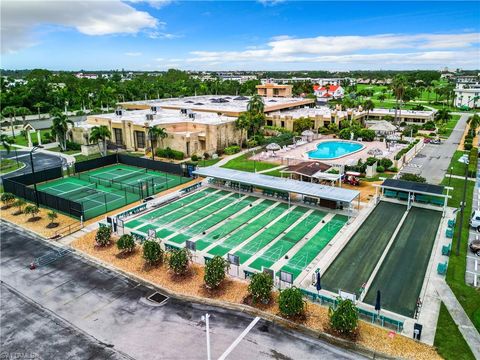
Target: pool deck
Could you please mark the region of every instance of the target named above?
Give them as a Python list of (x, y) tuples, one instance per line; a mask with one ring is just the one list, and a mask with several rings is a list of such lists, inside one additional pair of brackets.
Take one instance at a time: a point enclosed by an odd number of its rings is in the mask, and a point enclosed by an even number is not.
[[(251, 158), (260, 161), (264, 161), (276, 163), (288, 163), (289, 159), (300, 161), (319, 161), (330, 164), (339, 165), (348, 164), (346, 165), (356, 164), (360, 158), (364, 160), (372, 156), (368, 154), (369, 151), (375, 149), (379, 149), (383, 151), (383, 156), (376, 156), (380, 158), (385, 157), (392, 159), (397, 152), (405, 146), (399, 143), (389, 150), (387, 150), (385, 142), (376, 141), (368, 142), (356, 142), (361, 144), (365, 147), (357, 151), (335, 159), (312, 159), (308, 157), (308, 152), (317, 149), (317, 145), (323, 142), (338, 141), (343, 141), (340, 139), (335, 139), (332, 135), (322, 136), (321, 138), (299, 146), (293, 149), (277, 151), (274, 157), (266, 157), (262, 155), (262, 153), (257, 154)], [(347, 142), (351, 140), (343, 140)]]

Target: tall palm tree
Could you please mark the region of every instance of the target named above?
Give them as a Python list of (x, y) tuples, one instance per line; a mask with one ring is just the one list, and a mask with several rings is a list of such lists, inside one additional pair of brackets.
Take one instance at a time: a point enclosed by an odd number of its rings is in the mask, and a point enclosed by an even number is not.
[(101, 149), (102, 155), (102, 156), (106, 156), (107, 152), (107, 142), (106, 140), (111, 138), (111, 133), (108, 127), (104, 125), (99, 125), (101, 126), (97, 126), (93, 127), (90, 133), (89, 141), (92, 143), (97, 143), (100, 148), (100, 141), (102, 141), (103, 145), (103, 149)]
[(247, 105), (247, 111), (252, 115), (263, 114), (264, 112), (265, 105), (263, 99), (260, 95), (256, 94), (255, 93), (250, 99)]
[(34, 106), (37, 110), (38, 116), (39, 121), (40, 119), (40, 110), (41, 108), (45, 108), (47, 105), (46, 103), (42, 102), (38, 102), (34, 104)]
[(165, 128), (162, 128), (154, 126), (148, 129), (148, 133), (151, 144), (152, 160), (154, 160), (155, 148), (157, 144), (158, 139), (164, 140), (168, 135)]
[(240, 130), (240, 147), (244, 146), (243, 145), (243, 135), (246, 130), (247, 132), (250, 127), (250, 116), (246, 113), (241, 113), (235, 122), (235, 126), (237, 130)]
[(442, 122), (446, 123), (451, 119), (451, 115), (449, 111), (447, 109), (443, 108), (441, 109), (439, 109), (437, 113), (435, 115), (435, 119)]
[(12, 138), (9, 137), (5, 134), (1, 134), (0, 137), (0, 145), (4, 147), (7, 152), (7, 154), (9, 154), (11, 150), (11, 146), (14, 142)]
[(51, 134), (56, 137), (60, 147), (62, 151), (65, 151), (66, 149), (67, 132), (69, 128), (68, 124), (74, 125), (73, 121), (69, 120), (67, 116), (63, 112), (57, 111), (54, 116), (52, 120)]
[(20, 107), (16, 109), (16, 115), (18, 115), (22, 117), (23, 128), (25, 126), (26, 118), (26, 116), (31, 114), (31, 112), (28, 108), (24, 107)]
[(398, 110), (402, 111), (399, 108), (399, 103), (403, 98), (405, 94), (405, 90), (407, 85), (407, 79), (402, 75), (396, 75), (392, 81), (392, 89), (396, 100), (395, 113), (395, 123), (399, 124), (398, 123), (398, 119), (397, 112)]
[(368, 99), (364, 101), (363, 106), (364, 110), (367, 112), (367, 121), (369, 118), (369, 112), (374, 109), (374, 102), (372, 100)]
[(2, 111), (2, 115), (6, 117), (9, 117), (11, 126), (12, 136), (13, 137), (15, 137), (14, 128), (14, 122), (16, 121), (15, 116), (16, 118), (16, 107), (12, 106), (6, 106)]

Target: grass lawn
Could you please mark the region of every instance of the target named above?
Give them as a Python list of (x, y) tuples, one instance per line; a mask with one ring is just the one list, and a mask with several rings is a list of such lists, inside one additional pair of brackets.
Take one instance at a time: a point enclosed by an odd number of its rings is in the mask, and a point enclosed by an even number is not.
[[(445, 124), (445, 133), (441, 134), (441, 137), (448, 138), (452, 132), (455, 127), (457, 123), (460, 118), (460, 115), (452, 115), (451, 119)], [(439, 127), (443, 126), (441, 125), (443, 124), (438, 124)]]
[(247, 153), (231, 160), (221, 167), (225, 168), (244, 171), (249, 172), (260, 171), (271, 169), (278, 166), (277, 164), (268, 163), (264, 162), (249, 160), (248, 157), (251, 156), (251, 153)]
[(80, 162), (89, 160), (101, 157), (101, 154), (99, 153), (95, 154), (93, 154), (89, 156), (81, 155), (75, 156), (76, 162)]
[(0, 174), (3, 174), (11, 172), (20, 168), (23, 166), (23, 163), (19, 162), (18, 163), (14, 160), (8, 159), (2, 159), (0, 167)]
[[(15, 144), (24, 146), (28, 146), (28, 139), (21, 135), (16, 135), (13, 139)], [(45, 138), (45, 134), (50, 132), (50, 130), (46, 129), (44, 130), (40, 130), (41, 135), (42, 139), (42, 143), (49, 143), (52, 141), (50, 141)], [(31, 137), (33, 145), (38, 145), (37, 137), (37, 133), (31, 133)]]
[[(450, 174), (450, 170), (453, 175), (464, 176), (465, 176), (465, 164), (458, 161), (462, 155), (467, 154), (468, 156), (468, 151), (465, 152), (460, 150), (456, 150), (453, 156), (447, 172), (446, 179), (447, 177), (447, 185), (448, 183), (448, 179)], [(453, 170), (452, 171), (449, 169), (453, 168)]]
[(437, 329), (435, 336), (434, 345), (437, 349), (438, 353), (446, 360), (454, 359), (457, 360), (473, 360), (474, 357), (470, 349), (448, 311), (445, 305), (442, 302), (441, 306)]
[(380, 177), (381, 178), (392, 178), (398, 173), (394, 173), (387, 172), (383, 173), (378, 173), (375, 177), (369, 178), (361, 178), (361, 181), (372, 182), (377, 181), (381, 181)]
[[(278, 169), (274, 170), (267, 172), (261, 174), (267, 175), (279, 177), (282, 177), (282, 175), (280, 171), (283, 169)], [(284, 174), (285, 177), (288, 178), (288, 174)]]
[(221, 160), (221, 158), (218, 158), (214, 159), (210, 158), (206, 160), (202, 160), (198, 161), (198, 166), (201, 167), (206, 167), (211, 166), (215, 164)]
[[(62, 153), (67, 154), (74, 154), (79, 153), (82, 151), (80, 150), (67, 150), (62, 152)], [(55, 147), (53, 148), (49, 148), (45, 150), (56, 152), (61, 152), (61, 151), (60, 147)]]

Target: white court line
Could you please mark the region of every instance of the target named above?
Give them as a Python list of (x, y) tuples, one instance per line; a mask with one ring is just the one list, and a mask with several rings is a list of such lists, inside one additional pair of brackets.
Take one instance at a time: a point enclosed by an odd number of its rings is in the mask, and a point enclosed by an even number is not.
[(260, 319), (260, 317), (255, 317), (255, 318), (248, 326), (240, 335), (229, 347), (218, 359), (219, 360), (225, 360), (226, 358), (234, 349), (248, 333), (256, 324)]

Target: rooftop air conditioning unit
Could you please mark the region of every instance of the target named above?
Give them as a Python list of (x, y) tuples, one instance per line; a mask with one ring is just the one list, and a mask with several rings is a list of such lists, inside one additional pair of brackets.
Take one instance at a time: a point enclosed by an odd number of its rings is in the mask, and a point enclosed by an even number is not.
[(122, 109), (116, 109), (115, 111), (115, 115), (121, 117), (123, 116), (124, 112), (124, 110)]
[(146, 114), (146, 120), (151, 121), (153, 121), (154, 117), (154, 114)]
[(190, 119), (195, 119), (195, 113), (189, 113), (188, 116)]
[(181, 109), (180, 110), (181, 114), (182, 114), (186, 115), (188, 110), (189, 109), (183, 108)]

